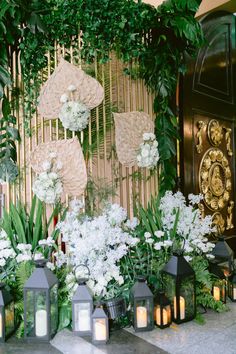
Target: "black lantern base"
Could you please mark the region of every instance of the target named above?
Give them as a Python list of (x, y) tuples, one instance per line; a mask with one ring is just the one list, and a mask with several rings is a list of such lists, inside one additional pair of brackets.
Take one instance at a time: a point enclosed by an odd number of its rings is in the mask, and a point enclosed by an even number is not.
[(157, 327), (161, 329), (164, 329), (170, 327), (171, 323), (170, 323), (166, 325), (158, 325), (156, 324)]
[(189, 317), (185, 319), (174, 319), (174, 316), (172, 321), (177, 324), (180, 324), (185, 323), (191, 321), (195, 319), (195, 315), (190, 317)]
[(146, 327), (140, 328), (134, 328), (136, 333), (141, 332), (148, 332), (153, 330), (154, 329), (154, 325), (153, 327), (149, 326), (147, 329)]

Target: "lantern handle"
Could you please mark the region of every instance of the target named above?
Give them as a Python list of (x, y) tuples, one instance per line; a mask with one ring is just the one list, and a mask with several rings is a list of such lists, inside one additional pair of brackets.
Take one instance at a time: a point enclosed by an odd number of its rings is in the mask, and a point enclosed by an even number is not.
[(172, 253), (179, 253), (179, 255), (183, 255), (185, 247), (186, 240), (183, 236), (179, 236), (180, 239), (182, 239), (183, 243), (181, 248), (174, 250), (173, 249), (174, 252)]
[[(88, 277), (89, 277), (91, 273), (90, 274), (90, 269), (89, 268), (86, 264), (80, 263), (82, 264), (78, 264), (74, 269), (74, 274), (77, 281), (79, 280), (79, 277), (78, 279), (76, 275), (76, 271), (79, 267), (83, 267), (87, 269), (88, 273)], [(87, 277), (86, 280), (87, 282)]]
[[(37, 245), (35, 248), (32, 256), (33, 260), (35, 260), (36, 250), (40, 248), (43, 248), (43, 251), (45, 251), (46, 246), (50, 252), (50, 246), (46, 245), (42, 244), (44, 245)], [(42, 258), (46, 259), (44, 255), (42, 254), (43, 257)]]

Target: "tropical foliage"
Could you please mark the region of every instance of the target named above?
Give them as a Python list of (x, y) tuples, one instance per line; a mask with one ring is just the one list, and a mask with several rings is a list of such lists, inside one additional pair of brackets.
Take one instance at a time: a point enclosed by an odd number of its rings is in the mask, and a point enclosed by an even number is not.
[[(175, 168), (176, 140), (179, 136), (177, 120), (171, 103), (174, 96), (179, 73), (185, 72), (184, 61), (185, 53), (193, 55), (202, 42), (202, 34), (200, 26), (194, 17), (201, 0), (182, 1), (174, 0), (166, 1), (156, 9), (140, 1), (128, 0), (81, 0), (77, 1), (49, 0), (42, 2), (36, 0), (26, 1), (10, 1), (4, 0), (0, 15), (0, 44), (5, 43), (0, 52), (1, 88), (10, 81), (7, 71), (7, 46), (11, 45), (15, 51), (21, 50), (21, 63), (23, 71), (26, 94), (26, 114), (30, 117), (35, 108), (35, 104), (41, 82), (39, 72), (46, 67), (48, 59), (47, 53), (54, 50), (55, 41), (66, 47), (71, 45), (75, 53), (78, 49), (78, 40), (77, 36), (80, 31), (83, 44), (79, 57), (87, 62), (91, 62), (95, 59), (102, 63), (109, 61), (111, 51), (115, 51), (119, 57), (128, 64), (125, 72), (131, 75), (135, 72), (144, 79), (147, 86), (155, 95), (154, 106), (154, 111), (156, 115), (156, 130), (160, 151), (160, 162), (162, 166), (162, 173), (161, 180), (162, 190), (172, 188), (175, 183), (176, 172)], [(25, 120), (26, 129), (29, 129), (28, 120)], [(133, 63), (133, 58), (138, 64), (138, 68)]]

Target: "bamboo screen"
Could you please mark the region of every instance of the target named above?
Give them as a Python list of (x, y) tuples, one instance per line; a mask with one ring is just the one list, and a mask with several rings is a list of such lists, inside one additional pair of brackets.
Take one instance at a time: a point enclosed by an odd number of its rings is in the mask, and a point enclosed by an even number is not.
[[(145, 207), (152, 193), (156, 193), (158, 186), (158, 174), (150, 175), (149, 171), (142, 171), (142, 178), (138, 177), (139, 168), (128, 168), (124, 167), (118, 162), (115, 150), (114, 125), (112, 115), (112, 111), (120, 112), (139, 111), (147, 112), (153, 118), (153, 109), (152, 111), (153, 97), (147, 91), (142, 81), (138, 79), (133, 79), (129, 76), (124, 74), (124, 70), (125, 66), (112, 55), (111, 60), (106, 64), (99, 64), (96, 62), (90, 66), (81, 64), (79, 46), (66, 50), (55, 45), (55, 50), (48, 54), (48, 65), (41, 74), (44, 82), (51, 75), (61, 56), (65, 57), (70, 62), (83, 68), (87, 73), (96, 77), (104, 87), (105, 93), (105, 98), (102, 104), (97, 108), (92, 111), (91, 120), (89, 124), (88, 141), (90, 147), (94, 147), (93, 152), (86, 157), (88, 175), (99, 187), (99, 183), (112, 187), (115, 191), (115, 195), (112, 196), (112, 201), (119, 203), (127, 209), (130, 217), (133, 213), (134, 201), (140, 201)], [(32, 133), (31, 137), (26, 136), (24, 129), (24, 111), (23, 100), (19, 100), (18, 109), (14, 112), (17, 118), (17, 123), (21, 138), (21, 142), (17, 147), (20, 170), (20, 178), (16, 184), (3, 186), (3, 191), (5, 195), (5, 204), (7, 208), (12, 200), (14, 204), (19, 200), (29, 205), (32, 198), (32, 185), (34, 176), (32, 171), (28, 164), (28, 158), (30, 153), (35, 146), (43, 142), (67, 138), (70, 138), (73, 134), (62, 127), (59, 120), (46, 121), (36, 113), (32, 117), (30, 124)], [(14, 85), (18, 87), (24, 92), (24, 85), (19, 64), (19, 59), (14, 52), (11, 57), (11, 61)], [(84, 140), (83, 133), (79, 137), (81, 142)], [(100, 138), (101, 132), (105, 137), (104, 139)]]

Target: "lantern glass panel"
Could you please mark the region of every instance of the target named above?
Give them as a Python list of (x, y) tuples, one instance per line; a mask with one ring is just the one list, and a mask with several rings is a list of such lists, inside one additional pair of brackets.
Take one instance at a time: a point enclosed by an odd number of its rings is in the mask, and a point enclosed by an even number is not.
[(93, 340), (96, 341), (107, 341), (107, 336), (108, 338), (107, 331), (107, 321), (104, 317), (104, 319), (100, 318), (94, 318), (93, 321)]
[(87, 302), (77, 302), (79, 303), (74, 303), (74, 307), (75, 325), (75, 331), (91, 331), (91, 303)]
[(135, 306), (134, 309), (136, 312), (135, 316), (136, 320), (136, 325), (137, 329), (141, 328), (145, 328), (151, 326), (152, 326), (152, 320), (153, 316), (151, 315), (151, 311), (153, 311), (152, 306), (152, 301), (151, 301), (148, 299), (142, 299), (138, 300), (138, 298), (135, 302)]
[(33, 331), (34, 333), (34, 291), (31, 290), (27, 290), (26, 293), (26, 335), (28, 336), (32, 336), (34, 335)]
[(215, 300), (219, 301), (226, 302), (226, 282), (223, 278), (222, 280), (219, 280), (214, 283), (212, 291), (212, 294), (215, 299)]
[(155, 315), (156, 323), (157, 325), (162, 327), (167, 326), (171, 323), (171, 307), (170, 305), (164, 306), (157, 305), (155, 309)]
[(180, 284), (180, 288), (179, 292), (180, 296), (180, 318), (182, 319), (186, 319), (193, 318), (195, 315), (195, 285), (194, 276), (188, 276), (183, 279)]
[(2, 340), (4, 335), (4, 331), (3, 330), (4, 326), (3, 322), (4, 318), (3, 313), (4, 309), (1, 305), (0, 307), (0, 339)]
[(57, 303), (58, 299), (58, 286), (57, 284), (53, 286), (50, 291), (50, 305), (51, 323), (51, 333), (52, 335), (56, 332), (58, 324), (58, 307)]
[(6, 306), (5, 309), (5, 335), (7, 336), (13, 332), (14, 330), (14, 303), (12, 302)]
[(36, 337), (43, 337), (47, 335), (48, 334), (47, 317), (48, 319), (47, 312), (46, 291), (41, 290), (39, 291), (35, 291), (35, 333)]
[(167, 297), (171, 300), (172, 304), (173, 306), (174, 304), (174, 298), (176, 294), (176, 282), (174, 277), (168, 274), (164, 274), (163, 278), (165, 285), (166, 293)]

